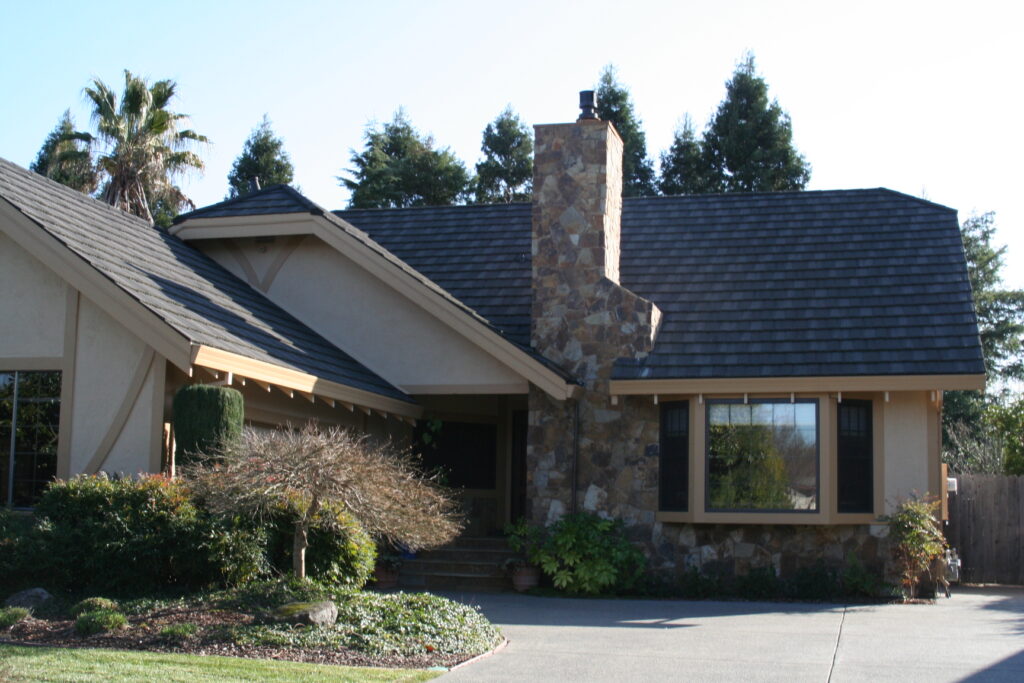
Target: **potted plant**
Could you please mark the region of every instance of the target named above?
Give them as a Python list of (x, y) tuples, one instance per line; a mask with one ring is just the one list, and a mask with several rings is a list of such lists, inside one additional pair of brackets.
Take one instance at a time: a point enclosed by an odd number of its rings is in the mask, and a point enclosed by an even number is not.
[(537, 565), (537, 557), (542, 541), (543, 528), (530, 524), (522, 518), (516, 522), (505, 527), (505, 531), (509, 545), (514, 551), (522, 553), (521, 557), (508, 558), (503, 564), (503, 569), (511, 575), (513, 586), (518, 592), (524, 592), (539, 585), (540, 571)]
[(398, 585), (399, 571), (402, 564), (401, 558), (397, 555), (388, 553), (378, 556), (374, 571), (374, 578), (376, 587), (381, 590), (389, 590), (394, 588)]

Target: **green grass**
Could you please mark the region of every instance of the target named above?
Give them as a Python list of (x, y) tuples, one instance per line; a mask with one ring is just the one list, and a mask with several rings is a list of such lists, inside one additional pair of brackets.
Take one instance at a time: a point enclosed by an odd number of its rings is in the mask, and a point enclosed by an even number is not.
[(425, 681), (438, 676), (442, 672), (407, 669), (383, 669), (346, 667), (213, 656), (204, 656), (94, 649), (67, 649), (0, 645), (0, 681), (77, 682), (81, 681), (150, 682), (158, 679), (162, 683), (242, 682), (259, 681), (273, 683), (326, 681), (330, 682)]

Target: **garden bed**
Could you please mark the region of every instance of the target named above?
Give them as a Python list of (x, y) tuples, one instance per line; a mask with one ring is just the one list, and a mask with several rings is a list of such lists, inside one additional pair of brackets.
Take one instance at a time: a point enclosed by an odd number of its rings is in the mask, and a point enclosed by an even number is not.
[[(0, 633), (0, 639), (12, 644), (121, 649), (282, 660), (336, 665), (415, 668), (450, 667), (495, 648), (503, 641), (497, 630), (476, 609), (429, 594), (355, 592), (337, 595), (311, 584), (269, 582), (238, 589), (171, 600), (146, 599), (122, 601), (118, 610), (127, 617), (127, 626), (91, 635), (79, 635), (68, 604), (52, 603)], [(269, 610), (288, 601), (331, 598), (339, 608), (337, 623), (321, 627), (276, 623), (267, 617)]]

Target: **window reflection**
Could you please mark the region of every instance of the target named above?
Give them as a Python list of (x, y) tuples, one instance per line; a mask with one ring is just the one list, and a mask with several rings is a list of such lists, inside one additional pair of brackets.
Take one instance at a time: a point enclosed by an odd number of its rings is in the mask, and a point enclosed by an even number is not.
[(816, 401), (756, 400), (746, 404), (734, 401), (708, 402), (707, 489), (707, 506), (709, 510), (722, 511), (754, 510), (761, 511), (816, 511), (818, 507), (818, 414)]
[(58, 435), (60, 410), (61, 373), (49, 371), (0, 372), (0, 498), (7, 507), (32, 507), (45, 487), (56, 476)]

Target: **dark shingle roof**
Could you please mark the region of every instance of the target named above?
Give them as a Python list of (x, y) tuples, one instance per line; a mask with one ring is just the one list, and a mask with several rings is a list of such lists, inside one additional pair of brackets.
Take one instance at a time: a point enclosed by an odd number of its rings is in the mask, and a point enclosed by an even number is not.
[(348, 386), (411, 402), (409, 397), (344, 353), (199, 251), (147, 223), (0, 158), (0, 195), (34, 222), (188, 340), (302, 372)]
[(226, 200), (219, 203), (200, 208), (175, 218), (174, 222), (179, 223), (187, 219), (233, 216), (246, 216), (297, 213), (307, 213), (320, 214), (324, 212), (318, 206), (288, 185), (276, 184), (262, 189), (254, 193)]
[[(643, 364), (619, 363), (616, 378), (703, 378), (868, 375), (982, 374), (984, 369), (955, 211), (886, 189), (845, 191), (716, 195), (625, 199), (623, 213), (621, 279), (625, 286), (658, 304), (665, 316), (654, 351)], [(523, 344), (528, 343), (530, 307), (530, 205), (529, 204), (336, 212)]]

